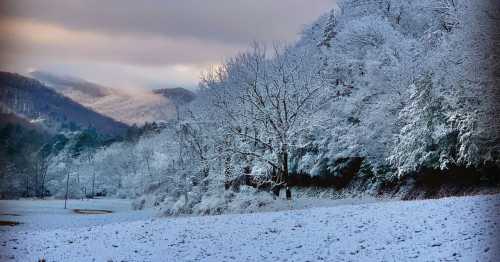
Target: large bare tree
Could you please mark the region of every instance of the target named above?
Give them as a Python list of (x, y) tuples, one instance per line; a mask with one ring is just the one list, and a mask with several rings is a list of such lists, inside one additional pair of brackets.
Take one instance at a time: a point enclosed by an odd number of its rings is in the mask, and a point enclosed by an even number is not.
[(280, 185), (286, 184), (289, 172), (288, 164), (293, 138), (301, 132), (308, 124), (310, 118), (324, 102), (328, 96), (323, 92), (327, 85), (322, 82), (321, 71), (321, 64), (315, 62), (313, 55), (303, 50), (274, 46), (270, 56), (266, 55), (266, 50), (262, 45), (254, 44), (250, 52), (241, 54), (204, 77), (202, 85), (213, 90), (213, 102), (224, 115), (223, 125), (227, 131), (236, 141), (227, 149), (235, 153), (251, 157), (266, 162), (275, 170), (274, 182)]

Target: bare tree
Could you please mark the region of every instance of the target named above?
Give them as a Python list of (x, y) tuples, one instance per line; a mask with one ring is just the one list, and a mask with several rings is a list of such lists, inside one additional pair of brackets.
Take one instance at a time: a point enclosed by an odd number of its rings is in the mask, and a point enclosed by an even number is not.
[(292, 139), (307, 125), (310, 116), (324, 103), (321, 99), (322, 90), (327, 86), (321, 81), (320, 64), (312, 62), (311, 55), (307, 51), (274, 46), (271, 59), (267, 57), (265, 48), (255, 43), (251, 52), (241, 54), (205, 77), (203, 82), (206, 87), (213, 89), (214, 93), (214, 103), (225, 115), (223, 122), (226, 129), (237, 141), (233, 147), (229, 148), (232, 152), (261, 160), (269, 164), (277, 173), (273, 181), (280, 185), (286, 184), (289, 172), (288, 165)]
[(47, 178), (48, 167), (50, 162), (52, 159), (49, 155), (45, 155), (40, 152), (41, 150), (37, 152), (33, 154), (32, 153), (31, 159), (33, 167), (33, 171), (35, 176), (35, 192), (37, 196), (37, 197), (44, 198), (46, 189), (45, 190), (45, 185)]
[[(94, 198), (95, 196), (95, 187), (96, 175), (95, 162), (95, 158), (96, 150), (93, 148), (87, 148), (83, 153), (83, 157), (86, 162), (87, 162), (88, 168), (90, 168), (92, 173), (91, 180), (91, 198)], [(86, 196), (87, 194), (85, 193), (84, 195)]]
[(66, 175), (66, 187), (65, 194), (64, 209), (68, 208), (67, 207), (67, 202), (69, 195), (69, 182), (71, 170), (71, 167), (73, 160), (71, 156), (68, 152), (64, 158)]

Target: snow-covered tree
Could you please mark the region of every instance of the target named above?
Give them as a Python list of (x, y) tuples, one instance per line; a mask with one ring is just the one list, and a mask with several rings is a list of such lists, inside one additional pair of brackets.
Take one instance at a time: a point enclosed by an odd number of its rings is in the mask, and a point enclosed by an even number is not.
[(436, 97), (431, 75), (427, 74), (410, 86), (412, 93), (406, 106), (400, 112), (399, 120), (403, 123), (394, 148), (389, 159), (390, 163), (398, 169), (398, 174), (402, 175), (410, 172), (414, 172), (423, 167), (434, 168), (439, 168), (440, 164), (444, 167), (449, 161), (444, 153), (440, 153), (446, 145), (441, 144), (443, 139), (447, 134), (445, 123), (446, 119), (442, 112), (440, 97)]
[(204, 80), (204, 86), (215, 93), (214, 104), (224, 116), (224, 126), (226, 131), (235, 138), (234, 146), (228, 149), (232, 152), (267, 163), (277, 172), (276, 183), (286, 183), (289, 171), (288, 164), (293, 138), (302, 132), (311, 119), (309, 118), (325, 103), (324, 90), (328, 86), (323, 84), (320, 72), (320, 64), (308, 59), (308, 53), (288, 48), (281, 49), (275, 46), (271, 59), (267, 57), (265, 48), (259, 45), (254, 45), (252, 51), (240, 55), (229, 62)]

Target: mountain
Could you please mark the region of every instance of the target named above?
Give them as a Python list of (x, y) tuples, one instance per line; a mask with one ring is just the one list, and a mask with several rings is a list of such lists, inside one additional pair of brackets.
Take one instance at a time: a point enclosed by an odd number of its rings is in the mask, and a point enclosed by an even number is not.
[(177, 105), (182, 105), (187, 104), (194, 100), (196, 96), (195, 93), (187, 89), (180, 87), (176, 87), (178, 88), (167, 88), (157, 89), (153, 91), (154, 93), (159, 94), (167, 98)]
[(33, 71), (31, 75), (57, 92), (95, 111), (119, 121), (132, 125), (137, 124), (141, 125), (147, 122), (164, 121), (172, 118), (175, 114), (175, 107), (168, 97), (146, 90), (131, 90), (107, 87), (78, 78), (69, 76), (61, 76), (47, 72), (39, 71)]
[(40, 82), (34, 79), (11, 73), (5, 72), (0, 72), (0, 108), (2, 113), (6, 113), (15, 114), (22, 118), (29, 119), (30, 122), (38, 122), (48, 129), (57, 130), (64, 128), (95, 128), (98, 132), (109, 135), (121, 135), (126, 131), (127, 125), (111, 118), (100, 114), (76, 102), (71, 99), (61, 95)]
[(89, 102), (95, 99), (101, 98), (105, 96), (109, 95), (114, 91), (103, 86), (93, 83), (87, 81), (79, 78), (66, 76), (67, 77), (61, 77), (47, 72), (41, 71), (33, 71), (29, 75), (40, 81), (47, 84), (50, 87), (56, 91), (65, 95), (71, 98), (81, 98), (74, 101), (82, 102), (82, 100)]

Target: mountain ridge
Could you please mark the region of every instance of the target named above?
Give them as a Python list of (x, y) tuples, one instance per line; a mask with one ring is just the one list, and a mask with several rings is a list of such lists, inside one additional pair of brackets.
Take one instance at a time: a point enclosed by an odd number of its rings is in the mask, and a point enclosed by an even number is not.
[(79, 78), (70, 76), (60, 76), (52, 73), (41, 71), (35, 71), (30, 74), (37, 79), (43, 82), (50, 88), (62, 95), (67, 97), (97, 112), (129, 125), (137, 124), (141, 125), (147, 122), (164, 121), (171, 119), (175, 114), (175, 108), (172, 101), (167, 97), (152, 91), (139, 89), (133, 90), (129, 90), (105, 86)]
[(82, 129), (89, 128), (94, 128), (101, 133), (109, 135), (121, 135), (125, 133), (128, 125), (94, 111), (69, 98), (62, 95), (35, 79), (23, 76), (19, 74), (0, 71), (0, 108), (3, 113), (12, 113), (31, 120), (40, 122), (49, 129), (58, 130), (73, 127), (77, 127)]
[(188, 104), (196, 98), (196, 94), (193, 92), (185, 88), (180, 87), (177, 87), (173, 88), (162, 88), (153, 90), (153, 93), (159, 94), (173, 101), (175, 104), (180, 105)]

